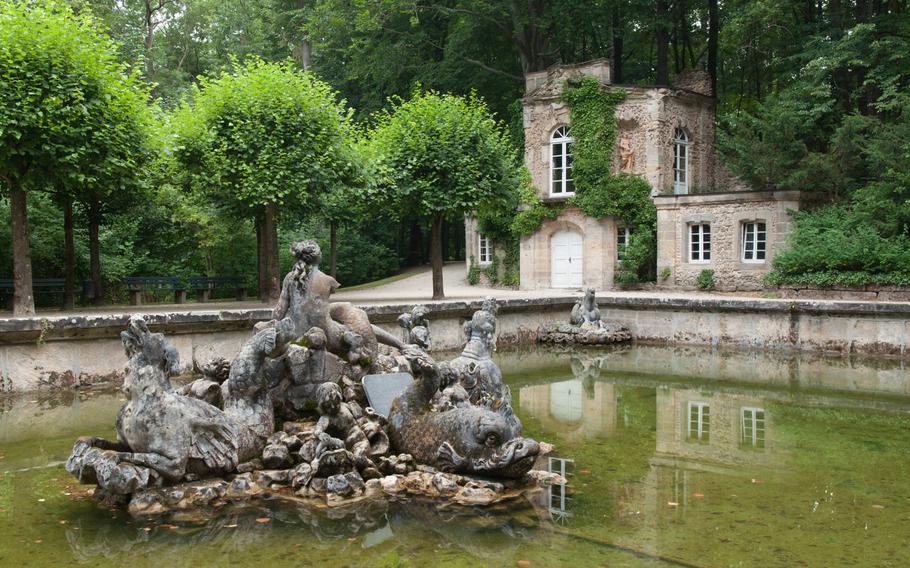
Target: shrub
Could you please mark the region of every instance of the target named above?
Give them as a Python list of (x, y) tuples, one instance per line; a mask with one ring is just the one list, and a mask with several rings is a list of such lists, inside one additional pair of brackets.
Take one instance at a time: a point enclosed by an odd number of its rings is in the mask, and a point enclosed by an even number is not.
[(668, 280), (670, 278), (671, 274), (671, 270), (669, 267), (665, 267), (661, 269), (659, 276), (661, 281), (664, 282)]
[(473, 286), (479, 284), (480, 276), (480, 268), (476, 261), (473, 255), (470, 258), (469, 269), (467, 275), (467, 283)]
[(696, 280), (696, 285), (700, 290), (707, 291), (714, 290), (716, 286), (714, 276), (714, 271), (710, 269), (704, 269), (699, 274)]

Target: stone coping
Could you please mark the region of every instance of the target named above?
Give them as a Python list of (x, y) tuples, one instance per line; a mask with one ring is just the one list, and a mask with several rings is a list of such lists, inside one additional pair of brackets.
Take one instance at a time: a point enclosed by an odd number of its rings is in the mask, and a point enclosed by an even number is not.
[(659, 209), (666, 208), (671, 208), (682, 205), (695, 205), (768, 201), (800, 201), (800, 191), (796, 190), (744, 190), (740, 191), (710, 192), (675, 195), (666, 195), (662, 194), (653, 196), (654, 203)]
[[(841, 316), (885, 317), (910, 319), (910, 302), (886, 302), (747, 298), (652, 295), (621, 296), (604, 293), (598, 297), (598, 304), (604, 311), (604, 319), (610, 319), (609, 309), (634, 310), (657, 310), (703, 312), (772, 313)], [(112, 314), (74, 315), (22, 318), (0, 318), (0, 344), (26, 343), (63, 340), (117, 337), (129, 322), (130, 311)], [(152, 330), (170, 333), (200, 333), (253, 328), (254, 323), (271, 319), (271, 308), (154, 312), (142, 314)], [(394, 323), (400, 313), (408, 311), (416, 304), (424, 304), (430, 312), (429, 319), (467, 318), (482, 305), (482, 299), (468, 301), (412, 302), (362, 306), (374, 323)], [(564, 296), (499, 300), (500, 314), (528, 312), (560, 311), (568, 314), (580, 294), (568, 294)]]

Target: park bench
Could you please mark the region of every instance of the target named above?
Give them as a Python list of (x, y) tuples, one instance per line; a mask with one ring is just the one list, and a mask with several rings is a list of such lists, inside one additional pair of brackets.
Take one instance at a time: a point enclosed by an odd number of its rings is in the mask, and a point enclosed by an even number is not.
[[(44, 279), (33, 279), (32, 284), (34, 294), (40, 293), (64, 293), (64, 278), (46, 278)], [(7, 309), (12, 309), (14, 286), (14, 281), (11, 279), (0, 279), (0, 296), (2, 296)]]
[(186, 300), (186, 288), (179, 277), (167, 277), (156, 276), (152, 277), (126, 277), (122, 279), (122, 283), (127, 286), (130, 296), (130, 304), (136, 306), (141, 305), (143, 293), (150, 292), (173, 291), (174, 295), (174, 302), (178, 304), (183, 304)]
[(216, 288), (233, 288), (236, 293), (236, 298), (239, 302), (245, 300), (247, 296), (247, 290), (242, 278), (238, 277), (218, 276), (220, 277), (200, 276), (188, 278), (189, 288), (195, 292), (198, 302), (204, 302), (209, 301), (212, 290)]

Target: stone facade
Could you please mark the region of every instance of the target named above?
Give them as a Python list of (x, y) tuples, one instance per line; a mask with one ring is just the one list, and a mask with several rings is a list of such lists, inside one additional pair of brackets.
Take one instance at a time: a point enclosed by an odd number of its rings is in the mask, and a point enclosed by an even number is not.
[[(626, 98), (614, 110), (617, 128), (612, 167), (614, 173), (625, 172), (640, 175), (648, 181), (656, 199), (683, 193), (687, 197), (680, 202), (686, 205), (699, 203), (703, 199), (713, 202), (709, 194), (750, 191), (748, 187), (729, 173), (719, 162), (714, 151), (715, 125), (715, 101), (710, 90), (710, 80), (703, 71), (688, 71), (675, 78), (675, 87), (650, 87), (610, 84), (609, 60), (601, 59), (578, 65), (559, 66), (526, 75), (526, 94), (523, 100), (523, 118), (525, 137), (525, 162), (539, 196), (545, 202), (566, 201), (572, 194), (551, 193), (551, 139), (558, 128), (570, 126), (570, 109), (561, 97), (566, 80), (584, 75), (596, 77), (602, 85), (626, 91)], [(617, 235), (622, 223), (614, 218), (588, 219), (576, 208), (567, 208), (558, 218), (544, 221), (539, 231), (521, 241), (521, 288), (528, 289), (559, 287), (579, 288), (583, 287), (612, 288), (618, 249)], [(563, 232), (572, 232), (582, 236), (582, 279), (552, 279), (562, 269), (554, 252), (553, 236)], [(770, 209), (777, 211), (774, 198), (763, 204), (758, 196), (770, 196), (769, 192), (761, 192), (732, 208), (745, 218), (766, 215)], [(676, 136), (685, 133), (686, 183), (676, 186), (675, 171)], [(724, 277), (719, 284), (725, 286), (754, 288), (760, 268), (748, 267), (740, 277)], [(479, 237), (474, 225), (469, 222), (466, 236), (469, 250), (477, 250)], [(782, 237), (791, 226), (782, 216), (775, 216), (774, 232)], [(688, 287), (695, 281), (685, 276), (669, 283)], [(681, 249), (664, 256), (683, 258)], [(678, 240), (666, 243), (683, 246), (686, 242)], [(724, 270), (737, 270), (732, 265), (725, 265)], [(559, 242), (570, 238), (561, 233)], [(669, 235), (667, 227), (658, 232)], [(796, 204), (788, 202), (787, 207), (796, 208)]]
[[(658, 210), (657, 233), (658, 242), (657, 261), (659, 284), (693, 287), (699, 274), (704, 270), (713, 270), (716, 287), (725, 290), (755, 290), (763, 288), (763, 278), (771, 270), (771, 259), (783, 245), (792, 225), (790, 211), (799, 209), (799, 191), (753, 192), (749, 191), (698, 195), (658, 196), (654, 200)], [(743, 257), (743, 225), (748, 222), (764, 222), (766, 237), (766, 252), (764, 261), (744, 262)], [(710, 225), (711, 243), (710, 261), (692, 261), (690, 247), (690, 225), (704, 223)], [(665, 272), (665, 268), (670, 268), (670, 276), (665, 280), (660, 279), (661, 272)]]

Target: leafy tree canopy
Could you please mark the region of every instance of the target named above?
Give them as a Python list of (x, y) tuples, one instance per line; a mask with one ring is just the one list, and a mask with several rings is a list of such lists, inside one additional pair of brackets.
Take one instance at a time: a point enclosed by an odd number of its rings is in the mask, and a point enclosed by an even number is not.
[(225, 72), (200, 80), (200, 85), (192, 90), (192, 96), (178, 107), (173, 115), (174, 157), (185, 170), (188, 185), (208, 194), (239, 213), (271, 204), (299, 211), (313, 210), (322, 195), (341, 184), (360, 184), (361, 169), (349, 112), (327, 84), (298, 69), (290, 62), (269, 63), (257, 58), (251, 58), (242, 63), (237, 63), (234, 72)]
[(148, 134), (153, 116), (147, 104), (148, 92), (138, 76), (117, 60), (117, 46), (100, 31), (93, 19), (86, 15), (75, 15), (67, 6), (52, 2), (21, 2), (1, 0), (0, 8), (0, 173), (7, 182), (21, 189), (50, 189), (72, 193), (91, 192), (104, 196), (123, 190), (136, 181), (140, 166), (149, 155)]

